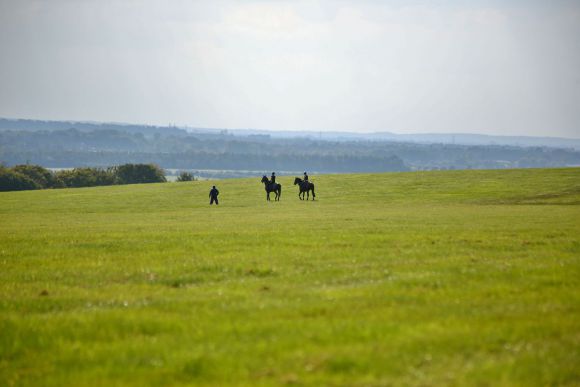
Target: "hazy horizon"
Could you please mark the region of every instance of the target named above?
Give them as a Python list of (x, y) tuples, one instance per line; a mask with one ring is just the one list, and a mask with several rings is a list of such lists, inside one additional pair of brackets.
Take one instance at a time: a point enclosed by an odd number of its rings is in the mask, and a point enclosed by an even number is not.
[(460, 133), (495, 135), (580, 138), (580, 3), (572, 1), (410, 1), (224, 1), (196, 2), (56, 0), (49, 2), (38, 0), (0, 1), (0, 117), (28, 119), (109, 122), (213, 128), (326, 132), (389, 132), (399, 134)]

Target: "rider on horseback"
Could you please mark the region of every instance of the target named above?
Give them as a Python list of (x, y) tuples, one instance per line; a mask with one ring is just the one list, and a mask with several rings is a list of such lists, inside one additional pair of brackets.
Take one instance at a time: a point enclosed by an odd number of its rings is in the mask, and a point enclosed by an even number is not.
[(270, 193), (273, 192), (276, 194), (275, 200), (278, 202), (281, 194), (281, 184), (276, 183), (275, 180), (275, 174), (276, 173), (272, 172), (271, 180), (268, 179), (267, 175), (263, 175), (261, 182), (264, 183), (268, 202), (270, 199)]
[(302, 179), (298, 177), (296, 177), (294, 181), (294, 185), (299, 185), (299, 198), (304, 201), (304, 194), (306, 194), (306, 200), (309, 200), (310, 192), (312, 192), (312, 200), (315, 200), (316, 195), (315, 194), (314, 188), (315, 188), (313, 183), (309, 182), (309, 180), (307, 172), (304, 172), (304, 178)]

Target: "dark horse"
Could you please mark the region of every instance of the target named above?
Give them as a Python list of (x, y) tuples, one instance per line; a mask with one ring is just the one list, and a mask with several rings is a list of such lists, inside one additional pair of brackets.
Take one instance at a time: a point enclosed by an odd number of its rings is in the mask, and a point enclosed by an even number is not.
[(279, 201), (279, 199), (281, 195), (281, 184), (275, 183), (271, 183), (269, 179), (268, 179), (266, 175), (264, 175), (261, 181), (265, 185), (265, 189), (267, 194), (267, 201), (270, 201), (270, 193), (273, 192), (275, 193), (275, 201)]
[(298, 177), (296, 177), (294, 181), (294, 185), (299, 185), (299, 195), (300, 200), (304, 200), (304, 193), (306, 193), (307, 197), (306, 201), (307, 200), (309, 200), (309, 192), (312, 191), (313, 199), (314, 201), (315, 199), (315, 193), (314, 189), (315, 187), (313, 183), (305, 181)]

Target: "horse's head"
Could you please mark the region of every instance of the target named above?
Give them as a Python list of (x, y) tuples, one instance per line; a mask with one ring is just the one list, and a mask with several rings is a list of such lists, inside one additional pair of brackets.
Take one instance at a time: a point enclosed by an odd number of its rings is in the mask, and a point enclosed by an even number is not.
[(301, 183), (303, 181), (298, 177), (296, 177), (294, 181), (294, 185)]
[(269, 181), (266, 175), (264, 175), (261, 180), (262, 183), (268, 183)]

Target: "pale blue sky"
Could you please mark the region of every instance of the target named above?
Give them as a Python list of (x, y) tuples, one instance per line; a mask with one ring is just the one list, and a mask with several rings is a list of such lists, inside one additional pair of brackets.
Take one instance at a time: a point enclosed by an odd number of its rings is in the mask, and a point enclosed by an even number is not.
[(580, 1), (232, 1), (206, 1), (0, 0), (0, 117), (85, 120), (184, 125), (203, 127), (290, 130), (390, 131), (400, 133), (443, 132), (580, 137)]

